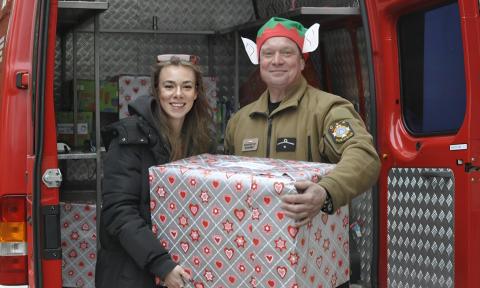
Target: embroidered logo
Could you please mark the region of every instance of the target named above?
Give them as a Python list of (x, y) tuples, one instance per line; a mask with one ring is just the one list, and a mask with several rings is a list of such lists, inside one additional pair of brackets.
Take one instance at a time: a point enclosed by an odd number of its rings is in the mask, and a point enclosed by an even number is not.
[(345, 120), (343, 120), (335, 123), (329, 127), (329, 132), (335, 142), (339, 144), (343, 143), (349, 139), (354, 136), (354, 132), (351, 127), (349, 123)]

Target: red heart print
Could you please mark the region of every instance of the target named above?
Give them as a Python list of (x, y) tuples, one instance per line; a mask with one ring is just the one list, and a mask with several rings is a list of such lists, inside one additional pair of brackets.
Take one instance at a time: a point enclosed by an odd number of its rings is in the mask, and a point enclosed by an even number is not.
[(253, 238), (253, 240), (252, 241), (255, 246), (259, 246), (258, 245), (260, 242), (261, 241), (257, 238)]
[(288, 227), (288, 232), (290, 236), (291, 236), (294, 240), (298, 232), (298, 228), (294, 227), (290, 225)]
[(284, 217), (284, 213), (282, 212), (277, 212), (276, 214), (276, 218), (281, 221), (281, 219), (282, 221)]
[(231, 260), (234, 254), (234, 250), (229, 248), (225, 248), (224, 251), (225, 254), (229, 260)]
[(221, 240), (222, 242), (222, 237), (219, 235), (214, 235), (213, 238), (215, 242), (217, 245), (220, 244)]
[(203, 228), (207, 228), (209, 225), (209, 221), (208, 220), (203, 220), (202, 223), (202, 225), (205, 227)]
[(193, 216), (196, 216), (197, 212), (198, 214), (199, 206), (196, 204), (189, 204), (189, 208), (191, 213), (192, 213)]
[(284, 266), (278, 266), (277, 268), (277, 272), (282, 279), (284, 278), (287, 272), (287, 268)]
[(168, 179), (168, 181), (172, 186), (175, 182), (175, 177), (173, 176), (169, 176)]
[(228, 278), (229, 282), (232, 284), (234, 284), (236, 281), (236, 277), (232, 275), (231, 274)]
[(185, 174), (189, 169), (184, 167), (181, 167), (180, 170), (181, 174)]
[(241, 221), (242, 221), (245, 215), (245, 210), (243, 209), (234, 209), (234, 213), (238, 220)]
[(276, 192), (276, 193), (280, 195), (282, 192), (284, 188), (284, 183), (280, 182), (275, 182), (274, 184), (274, 188)]
[(141, 85), (144, 86), (147, 84), (147, 80), (145, 79), (141, 79), (140, 82)]
[(198, 282), (197, 281), (194, 285), (195, 288), (204, 288), (205, 287), (203, 283)]
[(187, 252), (189, 249), (189, 244), (186, 242), (180, 242), (181, 247), (185, 254), (186, 252), (187, 254)]
[(139, 87), (134, 87), (133, 89), (134, 93), (138, 93), (139, 89)]
[(312, 249), (309, 250), (309, 255), (312, 256), (313, 256), (314, 252), (314, 250)]
[(129, 85), (131, 82), (131, 80), (129, 79), (125, 79), (124, 81), (126, 85)]
[(178, 231), (176, 230), (170, 230), (170, 235), (175, 239), (177, 237), (178, 233)]
[(265, 255), (265, 257), (268, 263), (272, 263), (273, 257), (273, 255)]
[(175, 254), (171, 254), (172, 260), (177, 263), (178, 263), (180, 259), (179, 255)]
[(218, 259), (215, 263), (216, 267), (220, 269), (223, 267), (223, 262), (219, 260)]
[(271, 200), (271, 198), (267, 196), (265, 196), (263, 200), (266, 205), (270, 205), (269, 204)]
[(167, 222), (166, 221), (166, 216), (164, 214), (160, 214), (159, 216), (159, 220), (163, 223)]
[(333, 234), (334, 230), (335, 232), (336, 227), (335, 223), (331, 225), (330, 228)]
[(275, 281), (270, 279), (270, 280), (267, 281), (267, 282), (270, 288), (271, 287), (275, 287)]
[(224, 199), (226, 203), (230, 203), (231, 199), (231, 196), (230, 195), (226, 195), (225, 194)]
[(187, 191), (182, 191), (184, 190), (180, 191), (180, 193), (179, 193), (181, 198), (184, 199), (185, 199), (187, 193), (185, 192)]
[[(310, 277), (310, 282), (313, 283), (314, 283), (315, 279), (315, 277), (316, 276), (312, 275)], [(336, 286), (335, 284), (334, 288)]]
[(316, 258), (316, 264), (319, 269), (321, 269), (321, 267), (323, 262), (323, 258), (324, 257), (320, 256)]
[(213, 180), (212, 183), (213, 188), (217, 189), (218, 188), (220, 183), (219, 182), (218, 180)]

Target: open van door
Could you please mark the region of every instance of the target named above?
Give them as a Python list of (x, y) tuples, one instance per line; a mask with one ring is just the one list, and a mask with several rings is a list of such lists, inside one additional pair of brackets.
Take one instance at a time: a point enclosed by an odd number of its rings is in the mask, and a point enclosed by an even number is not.
[(33, 175), (28, 186), (33, 189), (29, 193), (28, 205), (32, 208), (28, 210), (31, 215), (33, 231), (29, 241), (29, 255), (33, 258), (29, 263), (29, 287), (62, 287), (62, 252), (60, 242), (60, 221), (59, 198), (59, 188), (62, 180), (62, 176), (58, 167), (55, 118), (53, 84), (54, 80), (55, 54), (58, 0), (41, 0), (39, 1), (27, 1), (32, 7), (36, 7), (35, 16), (35, 32), (32, 68), (32, 105), (34, 129), (33, 153), (28, 155), (29, 171), (28, 175)]
[(377, 107), (377, 120), (379, 152), (383, 159), (379, 195), (379, 287), (477, 287), (480, 255), (480, 175), (479, 171), (480, 135), (480, 87), (479, 12), (478, 1), (442, 1), (366, 0), (365, 4), (370, 28)]

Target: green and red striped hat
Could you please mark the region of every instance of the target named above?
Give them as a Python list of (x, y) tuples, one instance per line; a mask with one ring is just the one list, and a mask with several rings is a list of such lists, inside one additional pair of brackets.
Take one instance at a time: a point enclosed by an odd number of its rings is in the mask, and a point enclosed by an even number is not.
[(277, 17), (273, 17), (268, 21), (261, 27), (257, 33), (256, 44), (259, 52), (265, 41), (273, 37), (286, 37), (295, 42), (302, 52), (304, 40), (307, 29), (299, 22), (283, 18)]
[(257, 65), (259, 61), (259, 51), (267, 39), (274, 37), (286, 37), (288, 38), (297, 44), (303, 54), (305, 59), (308, 57), (308, 53), (313, 51), (318, 47), (319, 41), (319, 36), (318, 32), (320, 25), (317, 23), (313, 24), (310, 28), (306, 29), (301, 23), (288, 19), (277, 17), (273, 17), (260, 28), (257, 34), (256, 43), (247, 38), (241, 37), (246, 51), (249, 58), (253, 64)]

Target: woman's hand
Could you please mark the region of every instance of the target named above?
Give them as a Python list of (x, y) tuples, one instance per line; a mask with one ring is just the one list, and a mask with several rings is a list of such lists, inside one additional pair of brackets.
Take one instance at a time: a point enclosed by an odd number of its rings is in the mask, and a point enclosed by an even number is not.
[(185, 287), (185, 281), (190, 281), (192, 276), (188, 273), (186, 271), (182, 266), (177, 265), (166, 277), (163, 284), (164, 285), (169, 288), (181, 288)]

